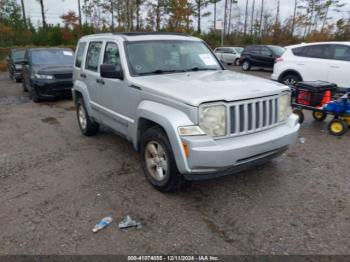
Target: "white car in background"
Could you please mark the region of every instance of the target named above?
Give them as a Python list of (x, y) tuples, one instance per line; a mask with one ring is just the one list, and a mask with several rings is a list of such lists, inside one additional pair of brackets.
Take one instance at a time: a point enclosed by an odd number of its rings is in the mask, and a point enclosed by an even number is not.
[(324, 42), (320, 43), (316, 43), (302, 44), (286, 47), (286, 51), (280, 58), (276, 59), (273, 72), (271, 79), (285, 84), (291, 86), (300, 81), (316, 81), (318, 80), (332, 82), (343, 88), (350, 88), (350, 42)]
[(242, 51), (243, 53), (244, 48), (240, 47), (219, 47), (214, 49), (214, 52), (218, 59), (223, 62), (228, 64), (232, 64), (238, 66), (239, 66), (239, 61)]

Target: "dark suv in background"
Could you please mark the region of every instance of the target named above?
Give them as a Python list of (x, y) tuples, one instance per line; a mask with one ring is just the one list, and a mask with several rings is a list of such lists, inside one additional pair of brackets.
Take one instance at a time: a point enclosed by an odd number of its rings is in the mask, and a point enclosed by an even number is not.
[(71, 89), (73, 85), (72, 75), (73, 73), (73, 66), (74, 54), (72, 50), (67, 48), (31, 48), (26, 50), (23, 68), (23, 87), (24, 91), (29, 91), (32, 99), (35, 102), (39, 102), (44, 99), (53, 98), (59, 96), (71, 96)]
[(12, 49), (10, 53), (6, 59), (7, 60), (7, 64), (9, 75), (9, 77), (17, 82), (20, 82), (22, 79), (22, 64), (24, 60), (25, 50), (26, 49)]
[(247, 46), (242, 53), (240, 59), (240, 63), (242, 66), (243, 71), (247, 71), (254, 67), (273, 69), (274, 64), (276, 59), (282, 56), (282, 55), (285, 51), (286, 50), (282, 47), (273, 45), (250, 45), (252, 46)]

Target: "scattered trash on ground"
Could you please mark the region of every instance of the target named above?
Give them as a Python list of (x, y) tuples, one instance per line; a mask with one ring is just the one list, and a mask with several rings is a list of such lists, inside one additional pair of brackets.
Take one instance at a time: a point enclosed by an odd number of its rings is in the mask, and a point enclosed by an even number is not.
[(112, 217), (106, 217), (102, 219), (95, 225), (95, 227), (91, 230), (95, 233), (102, 229), (106, 227), (113, 221)]
[(300, 137), (299, 140), (300, 143), (303, 144), (306, 142), (306, 139), (302, 137)]
[(129, 216), (125, 216), (127, 217), (122, 221), (120, 222), (118, 226), (120, 229), (124, 229), (132, 227), (137, 227), (135, 228), (140, 229), (142, 228), (142, 224), (141, 223), (134, 220)]

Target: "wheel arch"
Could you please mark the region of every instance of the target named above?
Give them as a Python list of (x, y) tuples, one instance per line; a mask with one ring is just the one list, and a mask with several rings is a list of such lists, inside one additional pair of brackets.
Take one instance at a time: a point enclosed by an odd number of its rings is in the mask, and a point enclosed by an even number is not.
[(193, 125), (194, 124), (187, 115), (183, 112), (179, 110), (169, 106), (155, 102), (151, 101), (142, 101), (139, 105), (137, 109), (137, 115), (134, 127), (132, 131), (132, 141), (135, 149), (139, 151), (140, 147), (140, 142), (142, 133), (147, 129), (156, 126), (158, 126), (162, 128), (167, 136), (171, 145), (177, 166), (180, 172), (184, 173), (189, 171), (186, 158), (182, 146), (182, 142), (181, 138), (178, 133), (178, 127), (181, 126)]
[(284, 71), (283, 71), (280, 75), (278, 79), (278, 82), (281, 82), (283, 78), (284, 77), (289, 74), (293, 74), (298, 76), (301, 80), (302, 81), (303, 81), (303, 77), (302, 76), (297, 70), (292, 69), (288, 69)]
[(92, 112), (91, 107), (89, 101), (90, 101), (90, 97), (86, 86), (83, 82), (79, 81), (76, 81), (74, 84), (72, 91), (72, 95), (74, 104), (77, 105), (78, 98), (81, 97), (82, 97), (85, 103), (85, 106), (87, 110), (89, 115), (92, 115)]

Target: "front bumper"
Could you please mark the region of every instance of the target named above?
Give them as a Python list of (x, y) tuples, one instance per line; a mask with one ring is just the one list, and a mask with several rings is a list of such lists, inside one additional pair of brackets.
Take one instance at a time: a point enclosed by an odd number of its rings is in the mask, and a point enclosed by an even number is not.
[(14, 78), (17, 80), (22, 80), (23, 78), (22, 72), (21, 71), (18, 71), (14, 72)]
[(52, 79), (54, 80), (42, 80), (34, 79), (36, 80), (32, 80), (32, 85), (35, 89), (39, 97), (44, 98), (51, 98), (59, 96), (71, 96), (71, 90), (73, 86), (73, 82), (72, 79), (58, 80)]
[(295, 144), (297, 140), (299, 127), (298, 118), (296, 115), (292, 114), (288, 119), (286, 123), (268, 130), (239, 137), (226, 138), (215, 140), (207, 136), (203, 136), (183, 137), (182, 140), (188, 145), (189, 151), (189, 156), (187, 159), (188, 172), (183, 173), (186, 178), (190, 180), (197, 180), (220, 176), (237, 172), (242, 170), (268, 161), (284, 152), (291, 145)]

